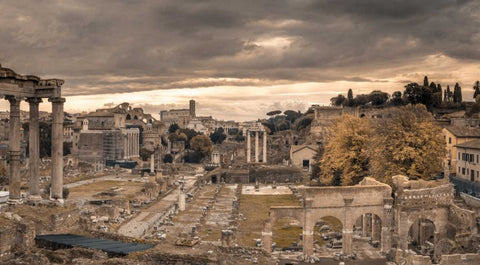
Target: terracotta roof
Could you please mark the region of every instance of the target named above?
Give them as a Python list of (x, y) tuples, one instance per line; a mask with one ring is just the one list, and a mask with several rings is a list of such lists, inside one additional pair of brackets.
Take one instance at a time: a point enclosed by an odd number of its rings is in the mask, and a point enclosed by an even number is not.
[(472, 140), (467, 142), (455, 145), (455, 147), (460, 148), (476, 149), (480, 149), (480, 140)]
[(480, 128), (475, 128), (460, 126), (449, 126), (444, 128), (447, 130), (457, 137), (476, 137), (480, 138)]

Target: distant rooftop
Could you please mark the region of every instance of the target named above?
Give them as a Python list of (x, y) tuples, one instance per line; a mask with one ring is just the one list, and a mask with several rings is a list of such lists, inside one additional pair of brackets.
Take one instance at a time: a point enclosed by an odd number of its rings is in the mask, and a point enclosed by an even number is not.
[(480, 138), (480, 128), (475, 128), (460, 126), (449, 126), (444, 128), (453, 134), (457, 137), (476, 137)]
[(461, 148), (476, 149), (480, 149), (480, 140), (472, 140), (467, 142), (455, 145), (457, 148)]

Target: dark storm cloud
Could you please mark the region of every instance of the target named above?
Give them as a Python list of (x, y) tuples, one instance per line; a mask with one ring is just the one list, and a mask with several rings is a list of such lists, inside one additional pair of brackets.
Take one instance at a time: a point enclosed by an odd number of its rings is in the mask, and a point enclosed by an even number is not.
[(442, 54), (460, 60), (480, 60), (480, 5), (474, 1), (432, 0), (423, 1), (405, 0), (385, 0), (347, 1), (343, 0), (267, 1), (250, 0), (238, 1), (92, 1), (20, 1), (0, 1), (0, 63), (21, 73), (30, 73), (48, 77), (54, 76), (68, 80), (64, 89), (65, 95), (78, 95), (211, 86), (258, 86), (284, 83), (346, 81), (363, 82), (379, 81), (402, 73), (391, 72), (389, 76), (375, 74), (377, 70), (416, 64), (431, 55)]

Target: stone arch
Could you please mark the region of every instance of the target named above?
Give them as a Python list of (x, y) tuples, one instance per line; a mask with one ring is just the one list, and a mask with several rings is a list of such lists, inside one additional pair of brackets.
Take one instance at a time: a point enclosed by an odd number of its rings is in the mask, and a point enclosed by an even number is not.
[(286, 218), (293, 219), (297, 220), (300, 225), (304, 228), (304, 224), (305, 224), (304, 220), (303, 207), (289, 207), (275, 206), (270, 208), (269, 215), (268, 219), (264, 222), (264, 228), (262, 234), (262, 248), (268, 252), (272, 251), (271, 250), (273, 233), (272, 232), (272, 225), (276, 223), (278, 219), (279, 220)]
[(332, 243), (337, 242), (342, 239), (343, 235), (344, 225), (341, 219), (336, 217), (326, 215), (328, 216), (324, 216), (317, 220), (313, 227), (313, 248), (315, 249), (323, 245), (327, 245), (331, 244), (330, 247), (334, 248), (339, 246)]
[[(275, 218), (271, 223), (272, 227), (272, 241), (276, 247), (283, 248), (294, 248), (300, 246), (303, 233), (303, 224), (300, 219), (296, 216), (290, 215), (286, 215), (279, 218)], [(296, 245), (293, 244), (296, 242)]]
[(411, 249), (421, 253), (423, 255), (433, 255), (434, 248), (437, 238), (436, 232), (438, 228), (435, 225), (434, 221), (428, 218), (419, 217), (409, 226), (408, 235), (408, 249)]
[(126, 120), (131, 120), (132, 119), (130, 114), (127, 114), (126, 116)]
[(371, 212), (367, 212), (359, 216), (354, 220), (353, 233), (354, 237), (353, 244), (363, 241), (368, 242), (371, 246), (380, 250), (382, 246), (382, 242), (385, 240), (382, 234), (382, 228), (385, 224), (383, 223), (383, 219), (381, 214), (379, 215), (373, 211)]
[(136, 115), (134, 115), (133, 119), (136, 120), (138, 120), (138, 116)]

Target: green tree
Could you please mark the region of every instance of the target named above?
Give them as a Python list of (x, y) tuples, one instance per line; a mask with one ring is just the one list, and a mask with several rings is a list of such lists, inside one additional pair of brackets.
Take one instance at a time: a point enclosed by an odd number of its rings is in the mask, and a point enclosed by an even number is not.
[(287, 120), (291, 123), (294, 123), (296, 119), (297, 119), (302, 116), (301, 112), (300, 111), (286, 110), (283, 114), (285, 115)]
[(394, 105), (397, 106), (402, 105), (403, 103), (402, 96), (402, 92), (400, 91), (396, 91), (392, 93), (392, 97), (390, 102)]
[(423, 85), (424, 87), (428, 87), (429, 85), (428, 77), (426, 76), (424, 77), (424, 81)]
[(366, 105), (369, 101), (369, 99), (368, 95), (360, 94), (356, 96), (355, 96), (354, 100), (355, 104), (353, 105), (358, 106), (362, 106)]
[(214, 143), (217, 144), (221, 144), (227, 137), (228, 136), (224, 133), (224, 129), (221, 127), (216, 129), (215, 130), (210, 136), (210, 140)]
[(213, 151), (213, 144), (209, 137), (205, 135), (198, 135), (194, 137), (193, 137), (191, 141), (190, 142), (191, 149), (193, 150), (199, 154), (201, 158), (203, 158), (210, 155)]
[(428, 86), (421, 86), (416, 83), (410, 83), (405, 86), (404, 97), (408, 103), (415, 104), (424, 104), (426, 107), (430, 109), (433, 104), (433, 94), (431, 90)]
[(474, 89), (474, 93), (473, 98), (476, 99), (479, 94), (480, 96), (480, 81), (476, 81), (476, 82), (473, 88)]
[(383, 182), (391, 183), (391, 177), (395, 175), (402, 174), (407, 176), (412, 179), (433, 179), (442, 170), (441, 163), (445, 153), (444, 141), (441, 133), (441, 129), (434, 124), (434, 119), (424, 106), (420, 105), (408, 105), (398, 108), (388, 110), (385, 116), (390, 117), (386, 119), (377, 119), (375, 125), (375, 134), (372, 138), (371, 147), (371, 171), (374, 177)]
[(170, 125), (168, 131), (170, 133), (175, 133), (178, 129), (179, 131), (179, 125), (175, 123), (174, 123)]
[(342, 117), (336, 119), (328, 129), (330, 137), (329, 141), (325, 148), (320, 164), (320, 181), (324, 184), (334, 184), (336, 175), (340, 176), (341, 181), (341, 185), (352, 185), (356, 184), (369, 174), (369, 160), (368, 147), (370, 143), (370, 138), (372, 134), (372, 129), (369, 119), (363, 119), (344, 114)]
[(347, 105), (351, 107), (355, 105), (353, 94), (353, 92), (351, 88), (348, 90), (347, 97)]
[(453, 102), (457, 103), (461, 103), (462, 101), (462, 94), (460, 84), (459, 86), (458, 81), (455, 85), (453, 95)]
[(340, 94), (336, 97), (334, 97), (330, 99), (331, 105), (336, 106), (338, 106), (345, 105), (345, 104), (347, 100), (343, 95)]
[(369, 102), (373, 103), (372, 104), (372, 105), (377, 106), (384, 104), (388, 99), (389, 98), (389, 94), (378, 90), (375, 90), (371, 92), (368, 97), (369, 97)]

